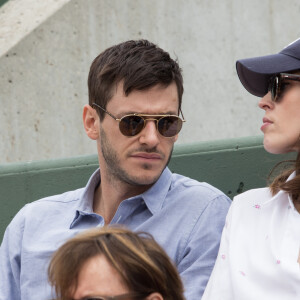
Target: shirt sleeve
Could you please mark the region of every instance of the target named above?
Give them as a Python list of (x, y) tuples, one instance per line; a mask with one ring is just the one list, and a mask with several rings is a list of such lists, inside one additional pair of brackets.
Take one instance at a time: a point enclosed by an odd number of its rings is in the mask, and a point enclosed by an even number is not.
[(235, 299), (231, 284), (230, 267), (230, 258), (229, 254), (230, 240), (230, 231), (231, 227), (233, 204), (229, 210), (226, 220), (222, 235), (220, 247), (216, 262), (210, 278), (204, 293), (202, 300), (216, 300), (220, 299), (225, 300), (230, 300)]
[(24, 207), (14, 218), (6, 230), (4, 236), (0, 249), (0, 299), (5, 300), (10, 299), (17, 300), (21, 299), (20, 290), (20, 273), (21, 253), (21, 249), (23, 230), (24, 227), (23, 214), (22, 214)]
[(215, 263), (219, 248), (221, 236), (229, 206), (230, 206), (231, 200), (224, 195), (221, 195), (210, 201), (199, 217), (190, 235), (184, 254), (183, 258), (177, 267), (184, 283), (185, 289), (185, 295), (187, 300), (197, 300), (201, 299)]

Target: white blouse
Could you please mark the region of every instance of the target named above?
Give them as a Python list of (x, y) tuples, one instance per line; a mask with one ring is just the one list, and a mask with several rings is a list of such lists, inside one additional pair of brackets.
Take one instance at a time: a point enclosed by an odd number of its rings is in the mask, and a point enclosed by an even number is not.
[[(300, 299), (300, 266), (298, 260), (300, 252), (300, 214), (295, 208), (292, 201), (286, 192), (280, 191), (273, 198), (268, 188), (249, 190), (235, 197), (228, 213), (223, 233), (219, 252), (215, 266), (203, 296), (202, 300), (289, 300)], [(294, 172), (288, 180), (294, 178)]]

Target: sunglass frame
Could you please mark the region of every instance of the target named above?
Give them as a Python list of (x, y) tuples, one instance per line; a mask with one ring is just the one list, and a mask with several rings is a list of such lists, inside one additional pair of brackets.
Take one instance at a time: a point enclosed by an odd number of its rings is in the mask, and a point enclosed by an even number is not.
[(268, 90), (269, 91), (271, 92), (271, 97), (273, 102), (278, 102), (279, 98), (280, 92), (282, 92), (281, 87), (283, 79), (284, 80), (288, 80), (299, 81), (300, 83), (300, 75), (296, 74), (282, 73), (278, 73), (280, 74), (277, 74), (271, 78)]
[[(120, 118), (117, 118), (105, 109), (99, 105), (93, 102), (92, 107), (95, 106), (99, 108), (110, 116), (119, 123), (119, 128), (121, 133), (125, 136), (131, 137), (136, 135), (140, 133), (145, 127), (147, 121), (156, 121), (156, 128), (160, 135), (166, 138), (171, 138), (178, 134), (182, 128), (182, 124), (187, 121), (185, 120), (182, 112), (180, 108), (179, 111), (180, 114), (181, 112), (182, 118), (176, 115), (167, 114), (159, 115), (143, 114), (137, 113), (129, 114), (125, 115)], [(168, 117), (174, 117), (181, 121), (181, 125), (179, 131), (175, 134), (171, 136), (166, 136), (162, 134), (159, 130), (158, 124), (161, 119), (165, 118)], [(133, 135), (129, 135), (125, 134), (124, 133), (121, 128), (121, 121), (130, 116), (140, 117), (143, 121), (143, 126), (140, 131)]]

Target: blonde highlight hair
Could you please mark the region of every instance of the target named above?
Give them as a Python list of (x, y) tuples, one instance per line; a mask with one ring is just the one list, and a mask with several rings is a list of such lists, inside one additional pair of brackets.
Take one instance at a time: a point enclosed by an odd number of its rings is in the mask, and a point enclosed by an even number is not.
[(146, 296), (145, 298), (152, 293), (157, 292), (161, 294), (164, 300), (184, 300), (183, 291), (183, 285), (177, 270), (166, 253), (153, 238), (150, 234), (143, 232), (139, 232), (135, 233), (127, 229), (119, 227), (105, 226), (106, 227), (93, 229), (80, 234), (69, 240), (58, 249), (54, 254), (48, 268), (48, 275), (50, 283), (54, 288), (57, 296), (59, 300), (70, 300), (76, 289), (78, 284), (78, 277), (80, 271), (87, 260), (98, 255), (103, 255), (124, 281), (130, 291), (136, 292)]

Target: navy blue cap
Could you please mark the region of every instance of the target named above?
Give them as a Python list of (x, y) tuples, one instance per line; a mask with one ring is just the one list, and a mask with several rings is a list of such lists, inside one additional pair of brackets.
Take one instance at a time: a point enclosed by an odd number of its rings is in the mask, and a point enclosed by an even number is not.
[(290, 44), (277, 54), (238, 60), (236, 63), (236, 67), (239, 78), (241, 82), (247, 91), (256, 96), (263, 97), (268, 91), (268, 87), (270, 78), (275, 74), (293, 71), (300, 69), (300, 38)]

